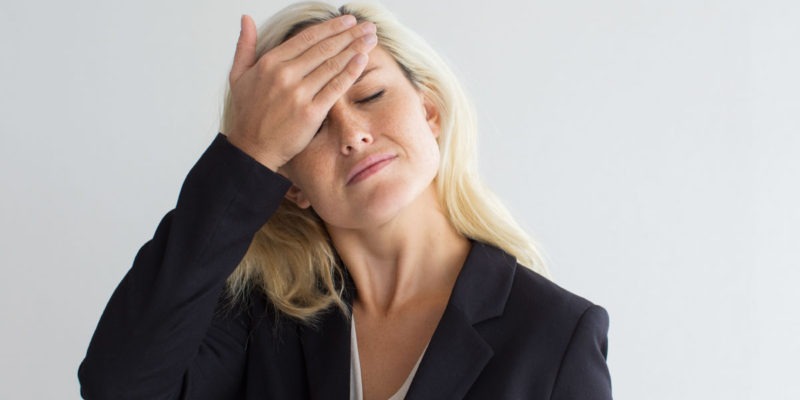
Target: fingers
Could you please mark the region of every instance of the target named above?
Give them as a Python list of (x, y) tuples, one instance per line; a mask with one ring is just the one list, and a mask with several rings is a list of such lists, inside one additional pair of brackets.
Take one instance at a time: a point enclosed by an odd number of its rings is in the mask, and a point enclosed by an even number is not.
[[(342, 70), (349, 59), (355, 55), (355, 51), (368, 52), (373, 46), (374, 42), (370, 42), (364, 43), (361, 39), (375, 38), (376, 26), (370, 22), (364, 22), (352, 28), (321, 41), (307, 50), (301, 55), (290, 62), (296, 65), (296, 73), (306, 76), (322, 66), (328, 65), (328, 67), (332, 72), (325, 81)], [(344, 60), (336, 57), (344, 51), (349, 53)]]
[(294, 59), (322, 40), (342, 32), (356, 25), (356, 18), (351, 15), (344, 15), (309, 27), (303, 30), (277, 47), (276, 48), (276, 57), (283, 61)]
[(349, 61), (343, 71), (331, 79), (316, 95), (311, 101), (322, 109), (329, 110), (333, 105), (353, 84), (356, 79), (360, 76), (366, 65), (368, 59), (367, 55), (359, 52)]
[(231, 85), (238, 80), (239, 77), (256, 63), (256, 47), (257, 33), (255, 24), (251, 17), (247, 15), (242, 15), (241, 22), (241, 29), (234, 56), (233, 65), (229, 77)]
[(348, 63), (358, 54), (366, 54), (376, 46), (377, 42), (377, 38), (374, 32), (360, 37), (354, 41), (350, 42), (350, 45), (334, 56), (325, 60), (320, 64), (304, 78), (307, 92), (309, 93), (316, 94), (334, 78), (342, 73), (348, 67)]

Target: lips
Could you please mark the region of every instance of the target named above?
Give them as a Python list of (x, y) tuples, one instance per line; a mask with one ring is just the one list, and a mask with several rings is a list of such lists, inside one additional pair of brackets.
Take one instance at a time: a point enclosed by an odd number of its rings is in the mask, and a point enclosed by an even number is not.
[(347, 176), (347, 184), (351, 184), (355, 178), (360, 177), (359, 173), (360, 174), (363, 172), (369, 173), (370, 168), (387, 160), (394, 159), (396, 155), (388, 153), (378, 153), (366, 157), (357, 163), (350, 171)]

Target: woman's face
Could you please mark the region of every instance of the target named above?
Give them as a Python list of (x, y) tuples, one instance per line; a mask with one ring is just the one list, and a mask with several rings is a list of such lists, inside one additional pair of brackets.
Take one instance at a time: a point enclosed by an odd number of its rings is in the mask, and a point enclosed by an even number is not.
[[(408, 80), (397, 63), (388, 52), (377, 46), (369, 54), (369, 61), (361, 77), (332, 107), (320, 130), (305, 149), (277, 171), (294, 183), (286, 196), (302, 208), (312, 207), (327, 224), (346, 229), (368, 228), (386, 222), (419, 197), (421, 193), (430, 187), (438, 171), (440, 153), (436, 139), (439, 134), (438, 111)], [(384, 160), (350, 179), (355, 167), (372, 164), (373, 157)]]

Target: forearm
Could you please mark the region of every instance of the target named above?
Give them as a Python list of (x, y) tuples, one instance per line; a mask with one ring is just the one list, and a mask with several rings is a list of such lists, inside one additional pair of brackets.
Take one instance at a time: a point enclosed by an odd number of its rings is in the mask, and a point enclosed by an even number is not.
[(180, 388), (181, 378), (195, 357), (212, 321), (213, 314), (226, 279), (238, 264), (247, 250), (255, 233), (269, 218), (280, 202), (290, 183), (243, 153), (226, 141), (225, 136), (219, 135), (190, 171), (184, 183), (176, 207), (163, 218), (154, 235), (139, 251), (131, 268), (113, 294), (101, 318), (79, 371), (83, 395), (88, 398), (162, 398), (174, 396)]

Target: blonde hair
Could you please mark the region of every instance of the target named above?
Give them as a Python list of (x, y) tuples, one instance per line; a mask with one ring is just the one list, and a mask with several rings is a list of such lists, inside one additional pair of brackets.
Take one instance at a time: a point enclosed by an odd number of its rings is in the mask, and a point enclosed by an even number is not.
[[(517, 223), (505, 207), (481, 181), (477, 172), (477, 124), (473, 108), (453, 73), (443, 60), (421, 37), (399, 23), (394, 16), (382, 7), (372, 3), (347, 4), (339, 8), (320, 2), (304, 2), (289, 6), (268, 19), (259, 29), (256, 51), (259, 57), (305, 27), (345, 14), (352, 14), (360, 21), (372, 21), (377, 27), (378, 43), (394, 57), (410, 81), (437, 106), (440, 116), (440, 134), (438, 140), (441, 156), (439, 170), (435, 180), (441, 205), (451, 223), (464, 236), (499, 247), (516, 258), (519, 263), (545, 276), (549, 274), (537, 245)], [(302, 209), (284, 198), (277, 210), (255, 236), (244, 258), (227, 281), (227, 290), (233, 299), (245, 299), (251, 289), (260, 287), (279, 312), (308, 324), (314, 323), (317, 313), (335, 305), (348, 316), (349, 310), (342, 297), (344, 272), (322, 221), (312, 208)], [(229, 110), (231, 97), (228, 86), (222, 117), (221, 132), (226, 132), (231, 123)]]

